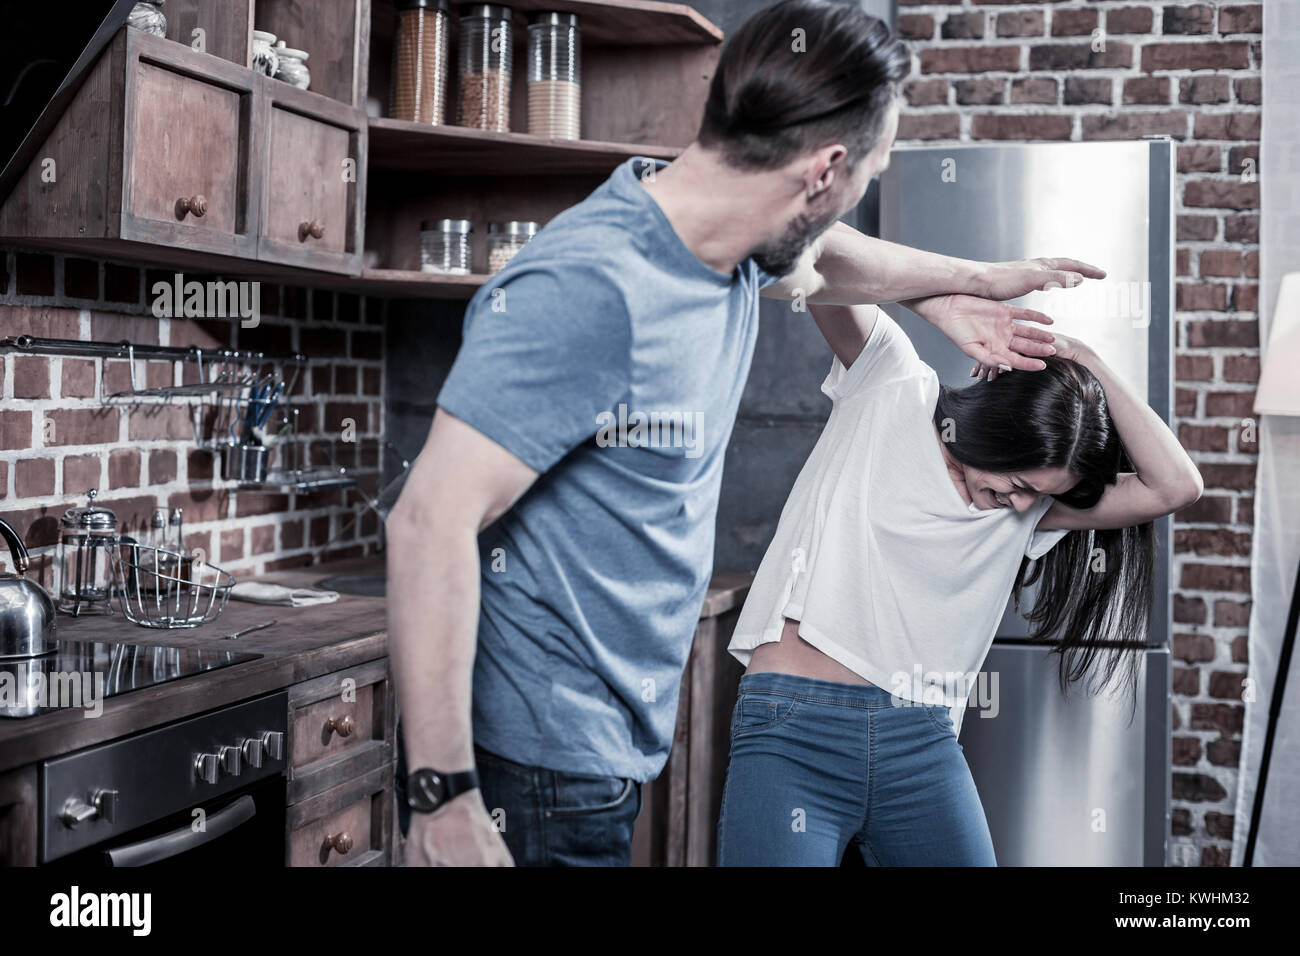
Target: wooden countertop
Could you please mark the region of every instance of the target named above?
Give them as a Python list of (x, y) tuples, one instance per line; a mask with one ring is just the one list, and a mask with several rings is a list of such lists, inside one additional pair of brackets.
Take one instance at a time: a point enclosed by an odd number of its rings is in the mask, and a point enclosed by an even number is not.
[[(260, 605), (231, 599), (217, 621), (194, 629), (158, 630), (132, 625), (120, 615), (75, 618), (59, 614), (57, 635), (60, 640), (117, 642), (257, 653), (263, 657), (104, 699), (100, 716), (94, 718), (77, 708), (26, 718), (0, 718), (0, 772), (45, 759), (259, 695), (384, 656), (386, 652), (385, 599), (342, 594), (336, 603), (300, 608)], [(383, 555), (272, 573), (257, 580), (308, 588), (330, 575), (383, 571)], [(722, 573), (713, 577), (700, 617), (713, 617), (740, 606), (752, 580), (752, 575)], [(274, 618), (277, 625), (230, 641), (225, 635)]]

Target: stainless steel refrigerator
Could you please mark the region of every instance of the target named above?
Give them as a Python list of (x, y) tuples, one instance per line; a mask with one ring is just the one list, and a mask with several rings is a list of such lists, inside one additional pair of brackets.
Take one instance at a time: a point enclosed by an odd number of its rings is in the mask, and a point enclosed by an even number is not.
[[(1098, 264), (1108, 271), (1107, 279), (1075, 289), (1032, 294), (1017, 302), (1053, 315), (1055, 330), (1085, 340), (1168, 421), (1171, 412), (1174, 146), (1165, 138), (1129, 142), (967, 145), (896, 149), (879, 185), (879, 236), (917, 248), (979, 260), (1003, 261), (1035, 256), (1068, 256)], [(1010, 604), (960, 724), (959, 739), (979, 790), (1000, 865), (1164, 865), (1169, 828), (1170, 786), (1170, 518), (1158, 521), (1155, 596), (1136, 713), (1131, 720), (1123, 690), (1091, 698), (1076, 684), (1067, 702), (1057, 686), (1057, 659), (1046, 646), (1028, 644), (1026, 622)], [(920, 355), (947, 385), (969, 385), (972, 362), (934, 328), (897, 305), (888, 309), (909, 333)]]

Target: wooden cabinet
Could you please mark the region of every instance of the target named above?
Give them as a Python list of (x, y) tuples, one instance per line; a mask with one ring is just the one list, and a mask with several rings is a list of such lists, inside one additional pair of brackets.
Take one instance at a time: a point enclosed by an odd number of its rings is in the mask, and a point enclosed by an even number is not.
[(359, 272), (361, 262), (362, 222), (359, 212), (364, 188), (366, 127), (361, 112), (281, 83), (266, 82), (261, 124), (268, 138), (261, 174), (261, 224), (258, 257), (265, 261), (349, 273)]
[(0, 209), (0, 236), (106, 255), (205, 267), (239, 268), (239, 260), (344, 274), (360, 271), (366, 162), (366, 125), (363, 111), (310, 90), (306, 91), (172, 41), (124, 27), (105, 50), (31, 166)]
[(744, 667), (726, 650), (753, 577), (741, 574), (716, 574), (703, 609), (681, 684), (676, 727), (668, 762), (658, 778), (644, 786), (642, 810), (635, 824), (631, 864), (639, 866), (714, 866), (716, 861), (716, 829), (730, 748), (730, 722)]
[(251, 158), (262, 153), (260, 130), (253, 121), (258, 77), (248, 70), (139, 31), (123, 29), (104, 52), (33, 163), (0, 209), (0, 234), (11, 238), (84, 240), (84, 248), (121, 251), (120, 241), (183, 248), (193, 253), (254, 257), (257, 249), (257, 210)]
[(0, 866), (35, 866), (37, 858), (37, 767), (33, 765), (0, 774)]
[(386, 657), (296, 685), (289, 690), (286, 863), (299, 866), (389, 865), (392, 861), (395, 808), (392, 786), (395, 748), (395, 707)]

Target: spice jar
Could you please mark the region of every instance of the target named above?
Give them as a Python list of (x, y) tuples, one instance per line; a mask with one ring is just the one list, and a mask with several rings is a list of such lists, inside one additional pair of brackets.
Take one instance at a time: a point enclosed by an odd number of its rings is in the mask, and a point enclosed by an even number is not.
[(461, 7), (458, 59), (459, 71), (458, 124), (467, 127), (504, 132), (510, 129), (510, 87), (513, 54), (512, 13), (509, 7), (493, 4), (474, 4)]
[(90, 503), (88, 507), (67, 509), (61, 521), (61, 532), (56, 566), (58, 609), (73, 616), (112, 613), (110, 601), (113, 579), (112, 550), (117, 544), (118, 519), (110, 509), (93, 506), (97, 491), (91, 489), (89, 493)]
[(449, 18), (450, 0), (401, 0), (394, 50), (394, 63), (389, 112), (390, 117), (433, 125), (444, 125), (445, 118), (450, 26)]
[(488, 245), (489, 273), (496, 273), (508, 263), (536, 233), (538, 229), (538, 223), (534, 221), (510, 221), (502, 223), (488, 223)]
[(472, 249), (472, 223), (466, 219), (443, 219), (421, 222), (421, 271), (448, 274), (466, 275), (470, 273)]
[(576, 140), (580, 138), (580, 36), (577, 14), (563, 12), (537, 12), (530, 16), (528, 30), (528, 66), (527, 70), (528, 130), (530, 134), (550, 138)]

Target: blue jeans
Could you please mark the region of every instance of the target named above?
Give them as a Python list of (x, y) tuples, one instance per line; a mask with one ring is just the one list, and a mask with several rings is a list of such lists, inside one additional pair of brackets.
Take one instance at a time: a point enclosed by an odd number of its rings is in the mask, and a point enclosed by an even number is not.
[[(515, 763), (475, 745), (475, 758), (484, 804), (495, 821), (517, 866), (625, 866), (629, 864), (634, 826), (642, 804), (641, 785), (630, 778), (585, 776)], [(399, 825), (404, 836), (408, 833), (410, 810), (399, 801)], [(398, 778), (404, 778), (406, 768), (399, 723)]]
[(853, 843), (868, 866), (996, 866), (996, 859), (982, 806), (946, 706), (914, 704), (879, 687), (827, 681), (764, 671), (742, 677), (731, 723), (731, 749), (718, 828), (718, 864), (724, 866), (839, 865), (848, 845)]

